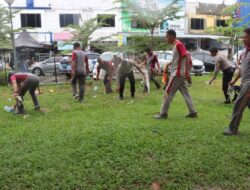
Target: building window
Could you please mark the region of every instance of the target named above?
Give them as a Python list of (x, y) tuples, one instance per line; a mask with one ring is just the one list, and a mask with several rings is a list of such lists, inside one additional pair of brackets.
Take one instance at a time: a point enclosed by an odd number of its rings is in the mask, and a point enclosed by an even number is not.
[(41, 15), (39, 14), (21, 14), (21, 26), (22, 28), (29, 27), (37, 28), (41, 28)]
[(204, 30), (204, 19), (200, 19), (192, 18), (191, 21), (191, 29), (194, 30)]
[(216, 26), (219, 27), (226, 27), (229, 25), (226, 24), (226, 20), (217, 20), (216, 22)]
[(60, 27), (66, 27), (70, 25), (79, 25), (79, 14), (60, 14)]
[(145, 28), (141, 22), (140, 22), (135, 18), (134, 17), (131, 21), (131, 28)]
[(106, 15), (97, 15), (97, 22), (100, 23), (101, 23), (102, 27), (115, 27), (115, 15), (108, 15), (104, 14)]

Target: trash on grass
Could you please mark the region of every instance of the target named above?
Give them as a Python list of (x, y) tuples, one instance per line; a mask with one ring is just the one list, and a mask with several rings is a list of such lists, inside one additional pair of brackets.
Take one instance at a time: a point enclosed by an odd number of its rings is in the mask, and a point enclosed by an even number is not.
[(14, 112), (14, 108), (13, 107), (5, 106), (4, 109), (6, 112), (13, 113)]
[(25, 115), (24, 114), (23, 119), (26, 119), (30, 117), (30, 115)]

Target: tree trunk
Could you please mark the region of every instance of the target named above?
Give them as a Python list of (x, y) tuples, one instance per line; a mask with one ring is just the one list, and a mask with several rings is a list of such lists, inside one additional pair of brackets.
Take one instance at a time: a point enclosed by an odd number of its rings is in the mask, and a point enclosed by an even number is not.
[(150, 31), (151, 35), (151, 47), (154, 51), (154, 31), (152, 30)]

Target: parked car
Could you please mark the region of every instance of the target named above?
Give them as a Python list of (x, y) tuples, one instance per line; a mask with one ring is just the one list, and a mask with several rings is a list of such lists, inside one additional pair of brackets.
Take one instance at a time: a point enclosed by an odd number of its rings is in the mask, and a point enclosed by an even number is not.
[(64, 56), (60, 61), (59, 68), (59, 72), (57, 73), (61, 74), (65, 74), (69, 79), (71, 76), (71, 56)]
[(34, 64), (29, 68), (30, 72), (38, 76), (44, 75), (50, 73), (50, 74), (54, 74), (55, 73), (54, 62), (55, 60), (56, 68), (57, 73), (59, 73), (59, 67), (61, 63), (62, 57), (52, 57), (46, 60), (41, 62), (37, 62)]
[[(54, 59), (53, 57), (44, 61), (35, 63), (29, 68), (30, 72), (31, 72), (36, 75), (39, 76), (47, 74), (53, 74), (55, 73), (54, 64)], [(66, 77), (70, 77), (71, 71), (71, 54), (67, 54), (60, 57), (56, 57), (55, 59), (56, 65), (56, 72), (59, 74), (64, 74), (68, 76)], [(100, 55), (97, 53), (87, 53), (88, 59), (89, 57), (89, 62), (90, 74), (92, 73), (97, 62), (97, 59)]]
[(114, 55), (118, 55), (116, 56), (123, 58), (123, 53), (119, 52), (105, 52), (101, 54), (100, 57), (102, 59), (106, 61), (111, 61), (113, 59)]
[(196, 76), (202, 76), (205, 72), (205, 66), (203, 62), (199, 60), (192, 57), (193, 67), (191, 69), (191, 74), (194, 74)]
[[(71, 63), (70, 65), (71, 59), (71, 54), (67, 54), (69, 55), (64, 55), (63, 60), (61, 62), (61, 66), (60, 64), (59, 70), (60, 74), (66, 74), (68, 78), (69, 76), (70, 78), (71, 72)], [(89, 66), (89, 71), (90, 73), (88, 74), (92, 75), (96, 64), (97, 64), (97, 60), (100, 56), (100, 54), (98, 53), (87, 53)]]
[(5, 64), (1, 59), (0, 61), (0, 70), (4, 70), (5, 68)]
[(171, 62), (172, 58), (172, 52), (170, 51), (155, 51), (154, 53), (157, 55), (161, 70), (163, 73), (164, 68), (167, 63)]
[[(155, 52), (158, 57), (159, 62), (161, 70), (163, 71), (164, 68), (166, 64), (170, 62), (172, 59), (172, 55), (173, 55), (172, 51), (157, 51)], [(191, 74), (193, 74), (197, 76), (203, 75), (205, 72), (205, 67), (203, 62), (194, 58), (195, 57), (191, 57), (193, 64), (193, 66), (191, 70)]]
[(234, 62), (237, 63), (237, 56), (238, 58), (239, 59), (241, 55), (245, 52), (245, 49), (241, 50), (239, 50), (238, 53), (236, 52), (233, 57)]
[(205, 66), (205, 70), (206, 72), (210, 72), (214, 71), (215, 66), (215, 62), (213, 57), (211, 56), (209, 52), (205, 51), (198, 51), (196, 52), (191, 52), (191, 56), (198, 60), (202, 61), (203, 62)]
[(94, 69), (97, 64), (97, 60), (100, 56), (100, 54), (98, 53), (87, 53), (89, 64), (90, 75), (94, 74), (93, 73), (93, 71)]

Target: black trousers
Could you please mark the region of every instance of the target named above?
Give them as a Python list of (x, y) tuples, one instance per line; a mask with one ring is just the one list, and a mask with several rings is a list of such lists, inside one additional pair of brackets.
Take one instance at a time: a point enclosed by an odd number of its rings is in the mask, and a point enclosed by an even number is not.
[(20, 94), (19, 94), (23, 99), (23, 97), (26, 93), (28, 90), (30, 94), (35, 107), (38, 107), (39, 105), (39, 103), (37, 97), (35, 93), (35, 90), (38, 88), (39, 84), (39, 77), (33, 76), (31, 77), (30, 77), (25, 80), (24, 79), (23, 85), (20, 90)]
[(105, 90), (106, 94), (112, 93), (113, 92), (112, 87), (112, 85), (113, 75), (109, 73), (106, 73), (104, 77), (103, 83), (105, 87)]
[(122, 74), (119, 79), (119, 83), (120, 87), (119, 92), (120, 97), (124, 98), (123, 97), (123, 96), (125, 85), (126, 78), (128, 78), (130, 83), (130, 89), (132, 98), (133, 97), (135, 93), (135, 80), (133, 71), (131, 72), (126, 74)]
[(235, 70), (233, 67), (231, 67), (223, 71), (223, 76), (222, 85), (222, 89), (226, 100), (229, 100), (230, 98), (229, 94), (228, 93), (229, 82), (232, 80)]
[(84, 74), (74, 74), (73, 78), (72, 79), (71, 83), (73, 94), (73, 96), (77, 95), (77, 83), (78, 81), (79, 95), (79, 100), (83, 100), (84, 98), (85, 91), (85, 87), (86, 75)]

